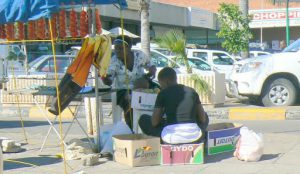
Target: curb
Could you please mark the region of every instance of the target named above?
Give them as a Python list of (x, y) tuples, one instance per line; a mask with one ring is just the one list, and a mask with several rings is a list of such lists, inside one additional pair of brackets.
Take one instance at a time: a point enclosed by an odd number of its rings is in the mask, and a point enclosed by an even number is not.
[[(206, 109), (206, 111), (208, 115), (211, 119), (229, 119), (229, 110), (232, 108), (221, 108), (223, 107), (219, 108)], [(10, 108), (5, 107), (3, 108), (0, 104), (0, 118), (3, 117), (18, 117), (18, 108), (17, 106), (9, 107)], [(300, 106), (299, 109), (286, 109), (285, 114), (285, 119), (283, 120), (300, 120)], [(30, 117), (29, 116), (29, 109), (34, 106), (30, 106), (32, 107), (26, 106), (21, 106), (21, 110), (22, 116)], [(80, 106), (78, 113), (78, 117), (85, 117), (85, 115), (84, 106)], [(241, 108), (250, 108), (248, 107), (238, 107)], [(236, 107), (232, 107), (233, 110)], [(260, 107), (255, 107), (258, 108)]]
[(240, 108), (230, 108), (229, 110), (229, 114), (228, 118), (231, 120), (285, 120), (286, 118), (286, 109), (282, 108), (246, 108), (242, 107)]
[[(215, 119), (229, 119), (229, 110), (232, 108), (216, 108), (212, 109), (209, 109), (206, 111), (209, 117)], [(300, 120), (300, 108), (298, 109), (286, 109), (285, 112), (285, 119), (282, 120)], [(241, 108), (248, 108), (249, 110), (249, 107), (238, 107)], [(258, 107), (257, 108), (253, 108), (253, 109), (257, 109)], [(256, 120), (260, 120), (262, 119), (258, 119)], [(268, 108), (271, 109), (273, 108)], [(274, 109), (276, 109), (275, 107)]]

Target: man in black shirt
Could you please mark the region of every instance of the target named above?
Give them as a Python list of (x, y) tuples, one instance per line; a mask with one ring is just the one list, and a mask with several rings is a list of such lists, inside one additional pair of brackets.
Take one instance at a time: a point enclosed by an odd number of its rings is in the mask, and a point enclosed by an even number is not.
[[(139, 124), (143, 132), (148, 135), (156, 136), (160, 137), (162, 131), (165, 126), (176, 124), (187, 123), (196, 123), (201, 129), (203, 133), (208, 125), (208, 118), (202, 106), (197, 93), (194, 89), (177, 83), (176, 72), (172, 68), (166, 67), (159, 72), (158, 77), (159, 83), (162, 89), (158, 95), (155, 104), (155, 108), (152, 117), (148, 115), (142, 115), (139, 120)], [(166, 115), (166, 119), (164, 119), (164, 115)]]

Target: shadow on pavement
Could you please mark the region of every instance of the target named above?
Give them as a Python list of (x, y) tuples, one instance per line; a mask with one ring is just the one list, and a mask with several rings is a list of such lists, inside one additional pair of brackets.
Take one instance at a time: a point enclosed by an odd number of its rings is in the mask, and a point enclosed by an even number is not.
[(219, 154), (211, 155), (205, 155), (204, 159), (204, 163), (212, 163), (219, 162), (225, 159), (232, 158), (233, 156), (233, 151), (229, 152), (227, 152)]
[[(5, 121), (1, 120), (0, 121), (0, 129), (13, 128), (21, 128), (21, 121), (17, 120), (10, 121), (4, 120)], [(24, 125), (24, 127), (28, 127), (43, 126), (48, 125), (50, 124), (46, 121), (23, 121)], [(61, 123), (65, 123), (67, 122), (63, 122)], [(57, 122), (56, 124), (58, 124)]]
[(274, 159), (279, 157), (281, 154), (280, 153), (278, 154), (263, 154), (260, 160), (261, 161), (265, 161)]
[[(9, 161), (4, 161), (4, 170), (9, 170), (21, 168), (32, 167), (34, 166), (30, 165), (31, 164), (32, 164), (36, 166), (42, 166), (49, 165), (61, 162), (63, 160), (58, 158), (52, 157), (43, 156), (41, 157), (33, 157), (21, 158), (13, 159), (14, 161), (18, 161), (22, 163), (13, 162)], [(26, 164), (26, 163), (30, 163), (30, 164)]]
[(289, 130), (291, 131), (286, 131), (274, 132), (275, 133), (293, 133), (300, 132), (300, 130)]

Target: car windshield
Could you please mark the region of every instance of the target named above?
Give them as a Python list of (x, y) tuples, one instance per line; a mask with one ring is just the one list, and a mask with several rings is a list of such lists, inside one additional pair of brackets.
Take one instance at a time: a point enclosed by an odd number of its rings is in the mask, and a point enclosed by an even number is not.
[[(56, 59), (57, 71), (58, 73), (62, 73), (66, 72), (66, 71), (68, 67), (71, 63), (73, 59), (74, 58), (68, 57), (57, 57)], [(54, 61), (53, 57), (49, 57), (48, 59), (44, 60), (44, 62), (40, 65), (39, 66), (36, 71), (38, 72), (42, 72), (49, 73), (49, 72), (53, 73), (54, 71)]]
[[(186, 66), (183, 58), (178, 57), (174, 57), (173, 60), (179, 64), (181, 66), (185, 67)], [(192, 61), (188, 60), (188, 62), (190, 66), (190, 67), (194, 68), (198, 68), (197, 67)]]
[(213, 63), (217, 65), (233, 65), (234, 62), (233, 59), (224, 53), (213, 53)]
[(176, 54), (175, 54), (169, 50), (165, 49), (159, 49), (157, 48), (154, 50), (158, 51), (163, 54), (167, 56), (176, 56)]
[(197, 57), (203, 59), (201, 60), (207, 61), (208, 55), (208, 53), (206, 52), (193, 52), (193, 57)]
[(178, 67), (175, 62), (171, 61), (166, 57), (164, 57), (164, 56), (152, 51), (151, 52), (151, 63), (157, 67), (161, 67), (161, 68), (165, 67), (169, 67), (178, 68)]
[(199, 59), (189, 59), (189, 63), (191, 66), (191, 67), (205, 71), (209, 71), (211, 70), (211, 66), (205, 62)]
[(44, 59), (45, 56), (42, 56), (34, 60), (28, 64), (28, 68), (30, 68), (34, 66), (35, 64), (43, 59)]
[(300, 39), (297, 40), (283, 50), (283, 52), (296, 52), (300, 50)]

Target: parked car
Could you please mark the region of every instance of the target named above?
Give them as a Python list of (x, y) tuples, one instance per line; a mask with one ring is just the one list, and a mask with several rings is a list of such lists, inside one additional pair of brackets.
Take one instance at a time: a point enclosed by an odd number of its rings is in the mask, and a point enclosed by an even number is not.
[(255, 58), (247, 59), (237, 62), (236, 63), (230, 75), (230, 79), (226, 85), (227, 92), (233, 95), (238, 95), (247, 96), (253, 101), (261, 102), (265, 106), (283, 106), (294, 105), (299, 95), (300, 83), (300, 39), (299, 39), (289, 46), (280, 53), (273, 54), (261, 56)]
[[(155, 49), (157, 49), (158, 48), (152, 49), (151, 47), (150, 51), (151, 57), (151, 63), (157, 67), (156, 78), (158, 74), (161, 69), (165, 67), (170, 67), (174, 68), (177, 73), (187, 73), (186, 68), (185, 66), (176, 62), (172, 59), (175, 56), (169, 56), (165, 55), (159, 51)], [(70, 48), (72, 49), (68, 51), (67, 50), (66, 54), (75, 55), (77, 54), (81, 47), (77, 46), (75, 46)], [(209, 73), (208, 70), (202, 70), (197, 68), (193, 68), (193, 72), (196, 73), (202, 74)], [(134, 51), (140, 51), (141, 53), (141, 48), (138, 46), (133, 46), (132, 49)], [(112, 57), (114, 54), (114, 47), (112, 47)]]
[(236, 62), (235, 59), (226, 52), (224, 51), (215, 50), (201, 49), (187, 49), (187, 53), (188, 57), (196, 57), (200, 58), (205, 61), (212, 66), (218, 71), (221, 73), (225, 73), (225, 78), (228, 79), (228, 76), (231, 71), (233, 67), (234, 62)]
[[(200, 70), (201, 71), (212, 71), (213, 69), (209, 64), (202, 59), (197, 57), (189, 57), (188, 60), (189, 65), (194, 69), (198, 69), (196, 71)], [(183, 59), (178, 59), (174, 60), (175, 58), (175, 56), (172, 60), (176, 61), (178, 64), (184, 67), (185, 67), (185, 61), (184, 63)]]
[[(53, 55), (45, 55), (36, 59), (28, 64), (29, 69), (28, 72), (30, 74), (46, 74), (44, 73), (50, 74), (54, 74), (54, 62)], [(72, 62), (75, 57), (76, 56), (70, 55), (56, 55), (57, 72), (60, 74), (64, 74), (66, 71), (68, 67)]]
[[(159, 71), (165, 67), (170, 67), (174, 68), (175, 71), (180, 74), (181, 73), (187, 73), (187, 71), (185, 66), (183, 63), (176, 61), (173, 60), (173, 57), (167, 56), (158, 51), (154, 49), (151, 49), (151, 63), (157, 67), (156, 78), (159, 72)], [(207, 70), (208, 69), (201, 69), (196, 67), (192, 67), (192, 68), (193, 73), (200, 74), (206, 74), (211, 73), (211, 69)], [(141, 51), (140, 48), (137, 48), (133, 47), (132, 51)]]

